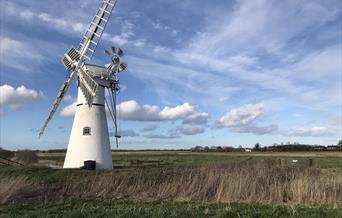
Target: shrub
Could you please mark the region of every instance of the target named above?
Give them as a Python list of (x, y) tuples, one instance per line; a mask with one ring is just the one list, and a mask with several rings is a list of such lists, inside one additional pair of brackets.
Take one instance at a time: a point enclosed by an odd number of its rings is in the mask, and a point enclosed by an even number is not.
[(7, 150), (0, 148), (0, 157), (8, 159), (10, 159), (14, 156), (15, 152)]
[(34, 151), (26, 150), (18, 150), (15, 155), (16, 159), (20, 162), (27, 164), (30, 164), (37, 163), (38, 159), (37, 155)]

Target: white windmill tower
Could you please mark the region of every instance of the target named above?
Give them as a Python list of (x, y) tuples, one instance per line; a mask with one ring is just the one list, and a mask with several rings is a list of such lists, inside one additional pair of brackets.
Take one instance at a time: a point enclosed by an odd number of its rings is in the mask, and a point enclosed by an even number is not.
[[(62, 86), (43, 126), (40, 131), (39, 136), (42, 135), (63, 97), (69, 88), (74, 77), (77, 76), (78, 94), (76, 111), (70, 137), (66, 156), (63, 168), (79, 168), (83, 166), (85, 161), (91, 160), (96, 162), (96, 168), (112, 168), (112, 159), (105, 107), (107, 106), (110, 115), (114, 122), (115, 128), (116, 144), (119, 137), (117, 133), (116, 112), (116, 96), (119, 91), (119, 73), (128, 66), (119, 59), (123, 56), (122, 50), (118, 48), (112, 47), (110, 51), (106, 50), (106, 54), (111, 55), (111, 62), (105, 66), (101, 66), (85, 63), (86, 60), (90, 60), (98, 44), (117, 1), (111, 2), (111, 0), (104, 0), (96, 15), (94, 17), (88, 29), (82, 39), (78, 48), (71, 48), (68, 52), (64, 54), (62, 61), (64, 65), (69, 72), (69, 76)], [(105, 89), (109, 91), (109, 101), (106, 100)]]

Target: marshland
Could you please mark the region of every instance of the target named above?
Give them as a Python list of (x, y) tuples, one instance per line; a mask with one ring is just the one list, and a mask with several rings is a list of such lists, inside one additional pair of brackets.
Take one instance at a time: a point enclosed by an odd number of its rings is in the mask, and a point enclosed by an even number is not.
[[(280, 152), (266, 153), (256, 152), (248, 154), (242, 153), (156, 152), (158, 151), (142, 152), (113, 152), (114, 170), (101, 170), (91, 171), (85, 170), (59, 169), (64, 157), (64, 153), (37, 153), (38, 159), (36, 163), (24, 166), (0, 166), (0, 187), (1, 215), (8, 216), (17, 214), (19, 208), (22, 214), (60, 216), (74, 213), (89, 216), (95, 211), (101, 210), (100, 215), (109, 216), (168, 216), (174, 216), (178, 217), (183, 214), (199, 216), (234, 217), (239, 216), (250, 217), (255, 212), (265, 215), (276, 215), (281, 217), (296, 216), (310, 217), (318, 212), (333, 217), (342, 215), (342, 152)], [(248, 212), (252, 207), (254, 212)], [(46, 166), (55, 166), (55, 169)], [(61, 212), (58, 208), (64, 208)]]

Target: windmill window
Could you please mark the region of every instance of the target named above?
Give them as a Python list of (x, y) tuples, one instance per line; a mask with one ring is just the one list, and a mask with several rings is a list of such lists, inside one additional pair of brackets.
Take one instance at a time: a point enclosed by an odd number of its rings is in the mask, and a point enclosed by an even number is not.
[(91, 135), (91, 128), (89, 127), (84, 127), (83, 130), (83, 135)]

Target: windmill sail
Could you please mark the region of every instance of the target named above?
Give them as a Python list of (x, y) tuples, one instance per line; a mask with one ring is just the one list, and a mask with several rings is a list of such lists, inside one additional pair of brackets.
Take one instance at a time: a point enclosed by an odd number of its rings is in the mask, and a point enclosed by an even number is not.
[(69, 77), (62, 85), (55, 100), (47, 117), (44, 123), (44, 124), (40, 130), (39, 135), (39, 137), (43, 134), (48, 124), (55, 112), (62, 99), (69, 88), (71, 84), (71, 80), (72, 81), (75, 74), (75, 72), (72, 72)]
[(66, 69), (69, 71), (71, 70), (75, 62), (77, 62), (76, 63), (80, 61), (81, 55), (79, 52), (79, 51), (72, 47), (68, 52), (64, 54), (62, 61)]
[(113, 4), (111, 0), (104, 0), (101, 6), (96, 14), (93, 19), (90, 25), (82, 39), (78, 49), (72, 48), (64, 55), (62, 61), (67, 70), (71, 72), (67, 80), (63, 83), (61, 88), (43, 125), (39, 133), (39, 137), (43, 134), (49, 122), (52, 118), (67, 90), (68, 90), (75, 75), (77, 73), (82, 81), (80, 84), (81, 89), (87, 100), (89, 106), (91, 106), (97, 89), (97, 84), (87, 73), (83, 72), (81, 68), (85, 59), (90, 60), (92, 56), (95, 51), (104, 31), (109, 19), (116, 4), (117, 0), (115, 0)]
[(97, 91), (98, 85), (98, 84), (87, 72), (80, 68), (78, 76), (79, 76), (79, 84), (80, 88), (86, 99), (89, 107), (92, 106), (93, 101)]
[(87, 30), (80, 43), (78, 49), (84, 57), (88, 60), (90, 60), (96, 49), (99, 41), (101, 38), (109, 19), (112, 13), (112, 11), (116, 4), (117, 0), (114, 1), (114, 3), (111, 3), (111, 0), (104, 0), (104, 1), (96, 14), (93, 19)]

